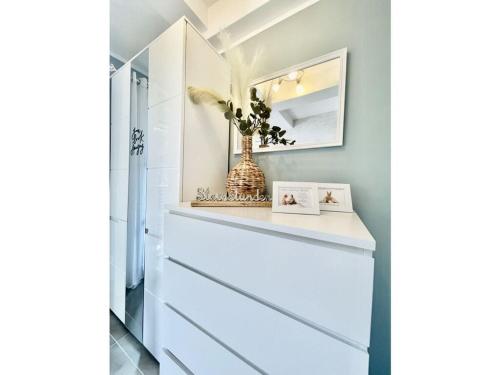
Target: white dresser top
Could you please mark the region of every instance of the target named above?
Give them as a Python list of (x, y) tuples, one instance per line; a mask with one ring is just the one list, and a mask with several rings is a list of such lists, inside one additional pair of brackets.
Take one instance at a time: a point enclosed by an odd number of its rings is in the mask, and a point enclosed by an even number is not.
[(271, 208), (241, 207), (191, 207), (189, 202), (184, 202), (177, 205), (169, 205), (165, 207), (169, 212), (179, 214), (231, 223), (303, 237), (374, 251), (376, 242), (356, 213), (332, 212), (321, 211), (321, 215), (307, 215), (276, 213), (272, 213)]

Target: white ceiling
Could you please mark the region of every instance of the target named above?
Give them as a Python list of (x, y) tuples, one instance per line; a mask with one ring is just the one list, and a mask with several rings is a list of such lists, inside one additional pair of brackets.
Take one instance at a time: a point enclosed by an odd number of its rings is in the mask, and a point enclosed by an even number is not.
[(173, 23), (183, 16), (187, 17), (210, 42), (217, 48), (219, 42), (217, 37), (221, 30), (229, 30), (235, 45), (242, 42), (277, 23), (315, 3), (320, 0), (110, 0), (110, 51), (112, 56), (125, 62), (129, 60), (151, 42)]
[(110, 45), (111, 55), (123, 61), (127, 61), (131, 58), (164, 31), (171, 24), (153, 8), (148, 1), (144, 0), (137, 1), (131, 0), (110, 0)]

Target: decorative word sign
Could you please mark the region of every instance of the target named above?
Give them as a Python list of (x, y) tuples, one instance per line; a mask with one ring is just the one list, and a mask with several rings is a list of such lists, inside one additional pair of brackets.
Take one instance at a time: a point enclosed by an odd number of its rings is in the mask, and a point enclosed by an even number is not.
[(196, 200), (191, 202), (191, 206), (196, 207), (237, 207), (241, 206), (246, 207), (272, 207), (272, 198), (268, 195), (261, 195), (257, 190), (257, 194), (253, 196), (251, 195), (232, 194), (224, 193), (218, 193), (214, 194), (210, 193), (209, 188), (198, 188), (197, 193)]
[(134, 127), (133, 130), (131, 137), (132, 143), (132, 148), (130, 152), (132, 156), (136, 150), (136, 156), (141, 155), (143, 154), (144, 148), (144, 135), (143, 130), (139, 129), (138, 129)]

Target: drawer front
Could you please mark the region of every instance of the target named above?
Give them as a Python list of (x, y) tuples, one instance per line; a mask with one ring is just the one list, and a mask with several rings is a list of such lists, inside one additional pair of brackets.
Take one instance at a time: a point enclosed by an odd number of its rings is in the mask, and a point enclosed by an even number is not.
[(211, 338), (211, 337), (197, 328), (167, 306), (165, 306), (164, 311), (165, 332), (163, 346), (171, 352), (190, 370), (195, 374), (214, 375), (258, 375), (259, 373), (240, 359)]
[(143, 344), (159, 362), (160, 361), (161, 355), (161, 339), (163, 330), (162, 321), (162, 309), (163, 303), (155, 296), (146, 290), (144, 292), (144, 303), (143, 338)]
[(172, 167), (179, 168), (180, 164), (180, 148), (181, 140), (180, 136), (182, 108), (181, 96), (178, 96), (149, 109), (148, 115), (149, 117), (148, 140), (148, 151), (147, 156), (148, 160), (147, 164), (148, 168)]
[(163, 221), (164, 213), (163, 206), (168, 203), (178, 203), (180, 198), (179, 168), (157, 168), (147, 169), (147, 189), (146, 226), (150, 234), (163, 238)]
[(368, 374), (368, 354), (360, 349), (355, 348), (307, 326), (274, 310), (172, 262), (167, 259), (164, 271), (168, 280), (165, 284), (166, 302), (176, 309), (237, 353), (265, 372), (272, 374), (304, 374), (313, 375), (317, 374), (362, 375)]
[(160, 239), (147, 234), (145, 236), (145, 288), (154, 295), (161, 297), (161, 280), (163, 268), (163, 241)]
[(333, 334), (342, 336), (367, 347), (369, 346), (373, 281), (373, 258), (363, 255), (335, 249), (308, 242), (298, 241), (287, 237), (257, 232), (167, 213), (165, 227), (165, 251), (168, 256), (279, 307), (301, 318), (324, 328)]
[(191, 372), (182, 365), (184, 364), (179, 363), (178, 360), (174, 359), (170, 357), (171, 353), (167, 354), (164, 349), (162, 350), (160, 362), (160, 375), (192, 375), (192, 372)]

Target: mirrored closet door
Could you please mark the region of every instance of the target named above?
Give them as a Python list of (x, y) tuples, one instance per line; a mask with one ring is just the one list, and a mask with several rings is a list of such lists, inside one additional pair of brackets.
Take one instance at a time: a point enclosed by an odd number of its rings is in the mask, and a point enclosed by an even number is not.
[(138, 340), (142, 341), (143, 333), (144, 289), (145, 270), (144, 263), (146, 195), (146, 169), (148, 106), (148, 52), (146, 51), (124, 66), (111, 78), (111, 161), (110, 165), (111, 223), (111, 284), (110, 293), (111, 309)]
[(209, 187), (211, 191), (224, 191), (228, 167), (229, 126), (217, 108), (197, 105), (189, 100), (187, 87), (210, 87), (224, 97), (229, 97), (230, 81), (230, 69), (227, 63), (203, 38), (185, 18), (181, 18), (147, 46), (143, 51), (117, 71), (111, 78), (111, 159), (110, 179), (111, 209), (111, 310), (158, 360), (162, 355), (163, 290), (168, 280), (164, 271), (164, 206), (194, 199), (198, 187)]

